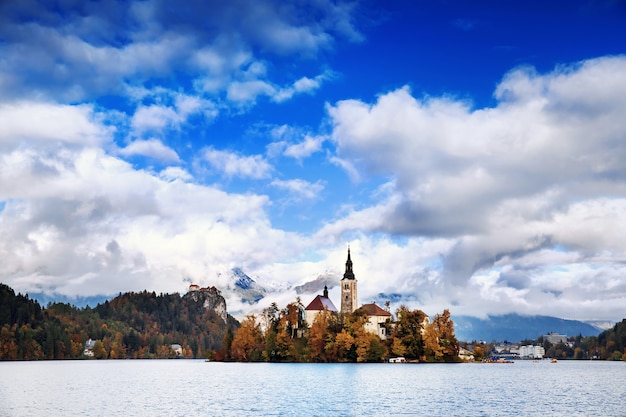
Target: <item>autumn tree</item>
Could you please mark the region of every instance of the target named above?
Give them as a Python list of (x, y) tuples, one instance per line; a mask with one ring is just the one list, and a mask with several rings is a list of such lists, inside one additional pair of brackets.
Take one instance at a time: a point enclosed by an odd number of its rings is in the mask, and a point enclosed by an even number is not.
[(308, 343), (311, 360), (315, 362), (328, 362), (329, 360), (326, 347), (328, 343), (334, 342), (334, 338), (329, 329), (333, 320), (333, 314), (327, 310), (323, 310), (317, 314), (314, 321), (309, 330)]
[(454, 362), (458, 361), (459, 345), (454, 332), (454, 324), (451, 319), (449, 310), (445, 309), (442, 314), (436, 314), (432, 322), (427, 327), (424, 336), (426, 355), (428, 360), (439, 362)]
[(263, 344), (263, 336), (259, 325), (256, 320), (256, 316), (252, 315), (248, 315), (245, 320), (241, 323), (241, 326), (234, 335), (231, 347), (231, 355), (234, 360), (247, 362), (252, 361), (258, 361), (262, 359)]
[(424, 341), (423, 339), (424, 325), (427, 321), (427, 316), (422, 310), (411, 310), (402, 304), (396, 311), (397, 322), (391, 333), (391, 337), (388, 339), (390, 346), (390, 350), (394, 351), (398, 356), (404, 356), (410, 360), (418, 360), (424, 357)]
[(103, 342), (99, 340), (96, 340), (94, 344), (92, 351), (93, 351), (94, 357), (96, 359), (105, 359), (108, 357), (108, 353), (105, 349)]

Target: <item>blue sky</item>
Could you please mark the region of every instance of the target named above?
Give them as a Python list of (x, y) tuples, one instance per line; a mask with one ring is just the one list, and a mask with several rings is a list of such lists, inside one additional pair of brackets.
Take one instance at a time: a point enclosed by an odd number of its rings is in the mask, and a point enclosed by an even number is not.
[[(390, 297), (431, 314), (449, 307), (453, 314), (483, 315), (514, 312), (580, 319), (619, 320), (626, 316), (626, 164), (626, 4), (622, 1), (478, 1), (199, 1), (1, 2), (0, 16), (0, 280), (20, 291), (79, 296), (109, 295), (131, 290), (184, 291), (190, 283), (224, 286), (225, 272), (237, 265), (261, 284), (277, 290), (265, 302), (287, 303), (296, 297), (291, 287), (326, 273), (342, 275), (347, 245), (351, 246), (361, 302), (382, 301)], [(231, 300), (234, 309), (255, 311), (264, 305), (248, 307)]]

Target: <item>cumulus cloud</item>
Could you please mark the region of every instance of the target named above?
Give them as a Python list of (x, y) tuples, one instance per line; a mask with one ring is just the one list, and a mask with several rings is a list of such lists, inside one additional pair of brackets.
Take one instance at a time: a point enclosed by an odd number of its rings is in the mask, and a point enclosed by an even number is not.
[(301, 179), (281, 180), (276, 179), (271, 182), (271, 185), (288, 191), (296, 196), (296, 198), (303, 199), (314, 199), (318, 197), (320, 192), (325, 188), (321, 181), (317, 181), (313, 183)]
[(311, 156), (312, 154), (321, 150), (323, 144), (328, 138), (324, 136), (314, 136), (306, 135), (302, 141), (298, 143), (287, 145), (283, 153), (286, 156), (292, 157), (299, 160)]
[(236, 177), (256, 179), (268, 178), (272, 170), (271, 166), (261, 155), (244, 156), (231, 152), (209, 148), (203, 151), (202, 156), (202, 160), (208, 162), (212, 167), (228, 177)]
[[(472, 109), (469, 103), (446, 97), (415, 98), (407, 87), (384, 94), (373, 104), (352, 100), (342, 101), (329, 108), (338, 160), (355, 161), (363, 175), (391, 177), (390, 194), (371, 207), (353, 210), (346, 216), (323, 227), (318, 236), (333, 235), (351, 230), (368, 230), (408, 236), (445, 237), (455, 242), (442, 259), (442, 269), (438, 275), (447, 289), (474, 287), (482, 296), (490, 292), (494, 305), (512, 305), (531, 313), (547, 301), (564, 312), (573, 298), (566, 296), (592, 280), (597, 287), (593, 292), (580, 293), (590, 314), (610, 290), (614, 291), (611, 300), (623, 300), (626, 296), (621, 287), (599, 275), (614, 276), (626, 258), (626, 245), (617, 237), (626, 231), (626, 171), (624, 167), (626, 127), (622, 116), (626, 110), (626, 58), (607, 57), (556, 68), (553, 72), (542, 75), (529, 68), (516, 69), (505, 76), (496, 90), (497, 105), (492, 108)], [(554, 263), (544, 264), (542, 258), (559, 247)], [(581, 269), (581, 265), (593, 265), (596, 275)], [(478, 307), (463, 297), (464, 306)], [(561, 285), (554, 285), (557, 278), (563, 281)]]
[[(133, 85), (156, 85), (151, 81), (167, 74), (185, 74), (193, 80), (191, 85), (206, 94), (226, 93), (236, 101), (241, 101), (243, 92), (257, 91), (262, 82), (267, 86), (259, 92), (269, 94), (267, 87), (278, 84), (268, 79), (269, 74), (257, 74), (256, 80), (251, 80), (249, 70), (262, 62), (258, 57), (268, 54), (292, 54), (311, 57), (332, 46), (335, 37), (356, 41), (360, 36), (354, 24), (354, 4), (321, 1), (304, 5), (267, 0), (251, 3), (239, 0), (231, 2), (212, 1), (204, 2), (186, 1), (173, 9), (163, 0), (148, 2), (113, 1), (97, 6), (91, 2), (58, 11), (45, 2), (8, 2), (1, 5), (0, 34), (5, 41), (0, 49), (4, 58), (0, 65), (0, 86), (3, 97), (52, 97), (72, 102), (93, 98), (103, 94), (124, 94), (130, 79)], [(291, 92), (311, 92), (317, 80), (300, 77)], [(230, 88), (232, 82), (244, 84)]]
[(129, 156), (138, 155), (150, 157), (165, 162), (179, 162), (180, 160), (178, 154), (172, 149), (166, 146), (160, 141), (156, 139), (151, 139), (147, 140), (138, 140), (134, 141), (124, 148), (120, 150), (120, 154), (124, 156)]
[(249, 269), (280, 253), (293, 252), (300, 244), (293, 235), (270, 228), (264, 209), (268, 202), (265, 196), (229, 194), (211, 187), (187, 183), (184, 171), (169, 169), (158, 177), (146, 171), (137, 171), (125, 162), (96, 149), (85, 148), (80, 150), (61, 150), (63, 154), (72, 153), (63, 164), (56, 165), (57, 174), (30, 169), (41, 158), (31, 152), (20, 156), (26, 163), (21, 165), (9, 162), (20, 182), (13, 186), (8, 178), (0, 177), (1, 200), (5, 202), (0, 219), (0, 252), (5, 260), (0, 267), (0, 274), (5, 282), (21, 291), (37, 289), (70, 295), (109, 294), (121, 291), (161, 288), (165, 291), (184, 291), (186, 279), (213, 279), (219, 270), (231, 267), (235, 259)]
[(102, 115), (96, 113), (91, 105), (72, 106), (53, 103), (32, 101), (19, 101), (0, 104), (0, 148), (8, 149), (16, 147), (25, 142), (30, 142), (46, 148), (52, 148), (60, 144), (81, 144), (104, 145), (111, 141), (112, 129), (98, 122)]

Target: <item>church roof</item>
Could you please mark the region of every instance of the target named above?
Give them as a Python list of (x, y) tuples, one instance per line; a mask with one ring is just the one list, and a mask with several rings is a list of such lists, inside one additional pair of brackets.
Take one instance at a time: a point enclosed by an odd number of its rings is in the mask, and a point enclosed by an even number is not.
[(369, 303), (371, 304), (366, 304), (362, 305), (360, 309), (367, 315), (370, 316), (391, 316), (391, 313), (388, 312), (383, 309), (374, 303)]
[(321, 295), (317, 295), (309, 305), (304, 310), (310, 311), (312, 310), (317, 311), (321, 311), (325, 309), (332, 312), (337, 312), (336, 308), (330, 299)]

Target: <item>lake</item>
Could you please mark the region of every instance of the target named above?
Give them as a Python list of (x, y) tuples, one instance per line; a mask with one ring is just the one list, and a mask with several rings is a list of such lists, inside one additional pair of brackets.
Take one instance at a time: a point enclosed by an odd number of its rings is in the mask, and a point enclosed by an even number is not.
[(198, 360), (84, 360), (74, 361), (3, 362), (0, 366), (0, 416), (401, 416), (626, 416), (626, 362), (564, 361), (553, 364), (549, 362), (516, 361), (512, 364), (309, 364), (221, 363)]

